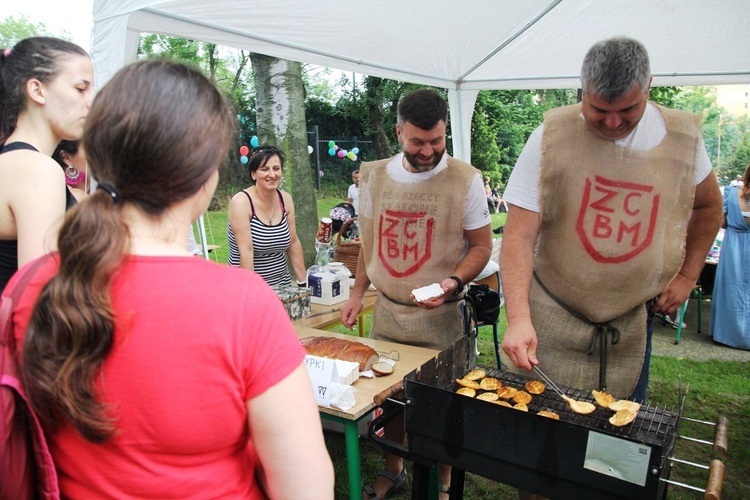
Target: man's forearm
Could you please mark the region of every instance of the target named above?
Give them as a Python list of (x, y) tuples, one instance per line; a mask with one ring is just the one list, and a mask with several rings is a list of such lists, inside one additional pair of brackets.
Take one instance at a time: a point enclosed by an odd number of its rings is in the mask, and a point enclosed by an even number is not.
[(705, 262), (705, 259), (712, 245), (720, 227), (722, 219), (722, 212), (714, 207), (703, 207), (705, 208), (694, 209), (688, 224), (686, 243), (685, 258), (679, 273), (693, 283), (697, 281)]
[(685, 258), (679, 274), (692, 283), (697, 281), (709, 250), (721, 225), (723, 216), (723, 202), (715, 176), (711, 172), (696, 188), (693, 209), (688, 223), (685, 252)]
[(371, 282), (367, 273), (362, 249), (361, 248), (358, 256), (357, 265), (355, 283), (351, 291), (351, 297), (362, 299), (365, 293), (370, 286)]
[(505, 235), (503, 239), (503, 245), (501, 251), (501, 260), (500, 269), (507, 316), (509, 324), (518, 320), (530, 319), (529, 294), (533, 265), (533, 244), (530, 246), (520, 238)]
[(453, 272), (453, 274), (461, 279), (464, 283), (468, 283), (474, 279), (484, 268), (489, 260), (492, 251), (484, 247), (475, 247), (469, 249), (463, 258), (458, 264)]
[(538, 213), (510, 204), (508, 216), (504, 232), (500, 266), (507, 316), (509, 323), (530, 319), (529, 294), (532, 276), (534, 248), (540, 227), (540, 217)]

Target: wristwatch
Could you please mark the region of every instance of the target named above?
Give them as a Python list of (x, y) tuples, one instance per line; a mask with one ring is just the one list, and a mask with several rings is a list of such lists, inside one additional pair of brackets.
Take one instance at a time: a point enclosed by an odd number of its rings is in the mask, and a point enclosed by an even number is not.
[(452, 293), (452, 296), (456, 296), (460, 294), (463, 291), (464, 285), (463, 281), (461, 279), (454, 275), (453, 275), (448, 278), (453, 280), (456, 282), (457, 286), (456, 290)]

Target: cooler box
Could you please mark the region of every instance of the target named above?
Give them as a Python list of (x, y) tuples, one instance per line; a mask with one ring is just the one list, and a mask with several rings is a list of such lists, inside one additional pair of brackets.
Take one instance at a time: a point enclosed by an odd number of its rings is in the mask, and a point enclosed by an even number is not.
[(311, 293), (309, 289), (292, 286), (283, 286), (279, 285), (272, 287), (284, 305), (292, 321), (311, 315)]

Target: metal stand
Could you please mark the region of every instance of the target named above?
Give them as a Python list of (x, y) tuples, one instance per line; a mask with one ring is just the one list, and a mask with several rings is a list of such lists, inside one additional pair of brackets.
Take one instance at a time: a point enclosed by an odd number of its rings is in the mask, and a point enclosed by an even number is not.
[(205, 227), (203, 215), (202, 215), (197, 219), (197, 223), (200, 241), (201, 250), (205, 259), (209, 260), (209, 254), (208, 245), (206, 239)]

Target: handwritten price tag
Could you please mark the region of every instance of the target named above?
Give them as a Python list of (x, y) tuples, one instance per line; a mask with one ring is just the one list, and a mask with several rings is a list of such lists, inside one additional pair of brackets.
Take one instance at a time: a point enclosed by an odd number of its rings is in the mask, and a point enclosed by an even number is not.
[(331, 383), (334, 379), (336, 370), (334, 360), (310, 355), (305, 356), (305, 363), (309, 377), (310, 377), (315, 397), (317, 404), (325, 406), (330, 406)]

